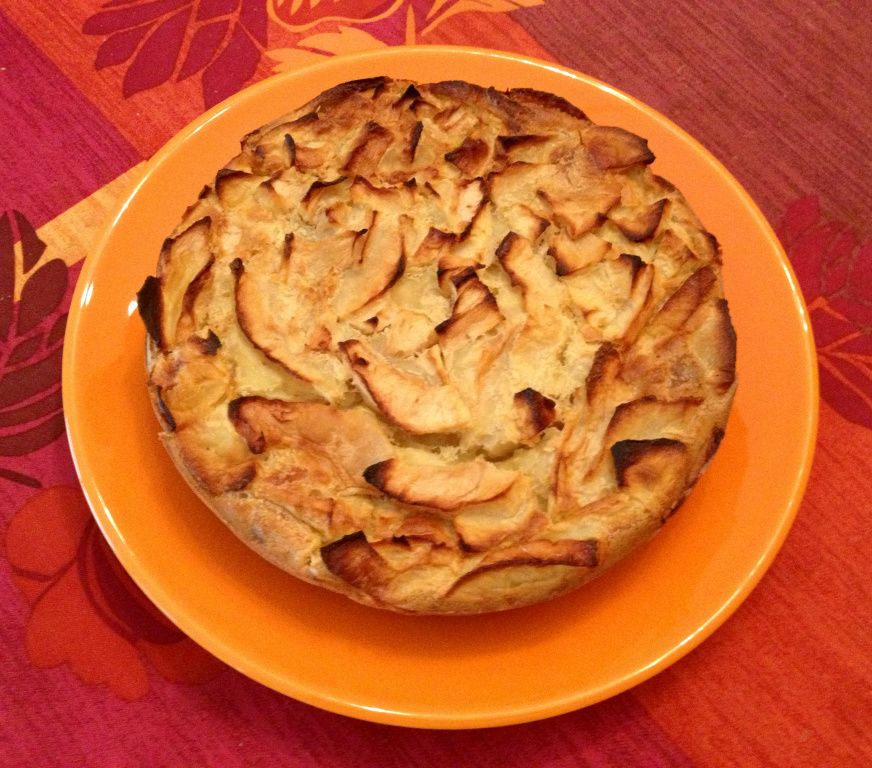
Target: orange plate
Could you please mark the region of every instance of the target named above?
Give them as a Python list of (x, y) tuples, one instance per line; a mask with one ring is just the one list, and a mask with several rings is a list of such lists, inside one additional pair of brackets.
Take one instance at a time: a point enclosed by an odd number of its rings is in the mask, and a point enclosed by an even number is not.
[[(63, 366), (64, 402), (70, 441), (83, 488), (100, 527), (125, 568), (154, 603), (197, 642), (246, 675), (292, 697), (329, 710), (369, 720), (417, 727), (460, 728), (520, 723), (565, 712), (605, 699), (650, 677), (694, 648), (732, 613), (760, 579), (789, 531), (808, 477), (817, 425), (817, 386), (815, 356), (806, 310), (784, 253), (760, 212), (736, 181), (702, 146), (658, 113), (610, 87), (575, 72), (512, 55), (471, 49), (429, 47), (392, 49), (341, 58), (259, 83), (205, 114), (173, 139), (148, 164), (143, 178), (119, 208), (96, 252), (86, 259), (70, 312)], [(726, 288), (739, 338), (739, 390), (725, 439), (714, 462), (682, 509), (653, 541), (597, 581), (572, 594), (538, 606), (476, 617), (409, 617), (367, 608), (292, 578), (263, 561), (241, 544), (188, 489), (161, 447), (145, 388), (143, 326), (135, 310), (135, 291), (155, 268), (161, 243), (202, 188), (238, 149), (239, 137), (339, 82), (382, 74), (419, 80), (462, 79), (498, 87), (532, 87), (561, 94), (599, 123), (619, 125), (646, 137), (657, 156), (654, 170), (679, 186), (723, 245)]]

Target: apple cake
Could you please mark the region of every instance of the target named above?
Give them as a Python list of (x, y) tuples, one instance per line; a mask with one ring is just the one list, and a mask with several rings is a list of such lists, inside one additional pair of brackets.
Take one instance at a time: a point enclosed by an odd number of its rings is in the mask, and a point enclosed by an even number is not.
[(735, 390), (736, 339), (722, 285), (720, 249), (676, 187), (654, 173), (647, 140), (619, 127), (598, 125), (564, 98), (525, 87), (501, 91), (459, 81), (423, 83), (380, 77), (343, 83), (244, 137), (238, 154), (218, 171), (162, 246), (156, 271), (137, 294), (147, 332), (147, 383), (169, 455), (199, 496), (247, 544), (282, 570), (366, 604), (408, 613), (474, 613), (505, 609), (549, 599), (589, 581), (653, 535), (679, 506), (719, 448)]

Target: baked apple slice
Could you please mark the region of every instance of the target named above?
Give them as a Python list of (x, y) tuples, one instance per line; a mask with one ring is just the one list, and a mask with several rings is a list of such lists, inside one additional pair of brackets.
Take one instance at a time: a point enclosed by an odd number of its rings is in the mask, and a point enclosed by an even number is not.
[(402, 276), (405, 266), (405, 260), (399, 218), (382, 211), (375, 211), (370, 229), (363, 233), (357, 247), (358, 254), (350, 267), (341, 275), (334, 301), (337, 318), (343, 319), (364, 307), (391, 287)]
[(401, 369), (391, 364), (360, 340), (348, 340), (339, 343), (357, 379), (380, 411), (390, 422), (416, 434), (435, 434), (456, 431), (469, 423), (471, 416), (469, 408), (461, 394), (453, 384), (429, 380), (424, 375)]
[(506, 493), (518, 477), (518, 472), (503, 469), (483, 460), (477, 460), (452, 464), (418, 464), (403, 458), (392, 458), (367, 467), (363, 474), (366, 481), (390, 497), (408, 504), (424, 506), (446, 511), (453, 511), (475, 504), (489, 501)]

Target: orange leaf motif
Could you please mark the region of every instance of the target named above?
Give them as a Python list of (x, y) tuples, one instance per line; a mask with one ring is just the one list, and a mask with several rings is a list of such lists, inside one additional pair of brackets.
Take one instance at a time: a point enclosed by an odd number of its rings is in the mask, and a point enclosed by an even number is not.
[[(372, 33), (367, 36), (381, 44), (413, 44), (425, 37), (445, 21), (457, 14), (468, 12), (491, 13), (508, 13), (521, 9), (544, 4), (545, 0), (267, 0), (267, 12), (271, 21), (296, 36), (317, 27), (327, 34), (340, 36), (320, 49), (332, 54), (368, 50), (376, 46), (359, 35), (356, 39), (348, 34), (348, 30), (358, 26), (371, 24)], [(289, 52), (295, 49), (281, 49), (267, 53), (270, 57), (281, 62), (275, 69), (285, 71), (307, 63), (311, 57), (295, 56)], [(304, 40), (298, 40), (294, 45), (304, 48), (312, 47)]]
[(340, 26), (338, 32), (327, 32), (311, 35), (299, 41), (298, 46), (332, 54), (352, 53), (386, 47), (386, 44), (363, 30), (350, 27)]
[(337, 22), (346, 24), (375, 22), (389, 17), (402, 6), (405, 0), (269, 0), (269, 15), (292, 32), (301, 32), (323, 22)]
[(273, 69), (275, 73), (292, 71), (326, 59), (328, 55), (298, 48), (280, 48), (267, 51), (266, 55), (275, 62)]
[(6, 533), (6, 551), (15, 582), (32, 607), (26, 631), (26, 649), (31, 662), (38, 667), (52, 667), (64, 664), (85, 683), (106, 685), (119, 696), (130, 701), (144, 696), (149, 688), (146, 660), (166, 679), (176, 682), (201, 682), (214, 678), (224, 666), (185, 636), (152, 605), (121, 568), (92, 519), (84, 498), (78, 488), (58, 486), (36, 492), (11, 520)]
[(306, 65), (326, 59), (330, 55), (334, 55), (372, 50), (387, 46), (382, 41), (363, 30), (351, 27), (340, 26), (336, 32), (324, 32), (308, 36), (298, 41), (297, 47), (291, 48), (276, 49), (267, 52), (267, 56), (277, 62), (273, 68), (274, 72), (292, 71)]
[(544, 4), (545, 0), (435, 0), (427, 15), (428, 24), (421, 32), (422, 36), (426, 35), (447, 19), (457, 14), (467, 12), (508, 13), (526, 7), (531, 7)]

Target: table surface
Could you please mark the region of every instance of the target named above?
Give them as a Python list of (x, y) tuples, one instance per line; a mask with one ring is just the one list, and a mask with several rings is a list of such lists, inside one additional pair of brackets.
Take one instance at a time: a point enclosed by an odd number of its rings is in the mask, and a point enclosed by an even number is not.
[[(669, 5), (629, 0), (123, 0), (52, 3), (11, 0), (0, 12), (0, 493), (0, 766), (318, 765), (638, 766), (857, 766), (872, 763), (872, 568), (870, 564), (872, 479), (872, 206), (868, 192), (872, 127), (872, 23), (865, 2), (677, 0)], [(749, 192), (780, 238), (806, 299), (817, 348), (821, 399), (817, 448), (806, 494), (785, 544), (762, 581), (732, 617), (698, 648), (642, 685), (584, 709), (530, 723), (487, 729), (446, 731), (405, 728), (356, 720), (292, 700), (242, 676), (196, 645), (150, 604), (118, 564), (94, 523), (77, 481), (64, 430), (61, 390), (63, 331), (76, 277), (118, 202), (127, 194), (148, 159), (173, 135), (208, 108), (258, 80), (346, 53), (411, 43), (473, 45), (559, 63), (617, 87), (666, 115), (708, 147)]]

